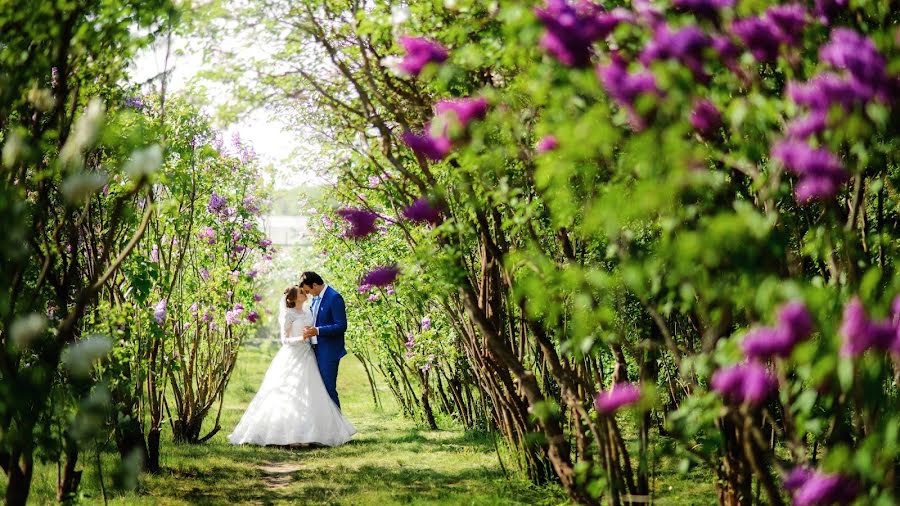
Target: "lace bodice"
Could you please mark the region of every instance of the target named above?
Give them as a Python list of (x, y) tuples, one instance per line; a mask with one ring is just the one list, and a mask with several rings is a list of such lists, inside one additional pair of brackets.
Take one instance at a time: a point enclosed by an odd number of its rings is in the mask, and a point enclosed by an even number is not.
[(285, 313), (285, 319), (283, 327), (281, 330), (281, 342), (284, 344), (302, 342), (307, 342), (302, 340), (302, 331), (304, 327), (312, 325), (312, 316), (308, 310), (304, 308), (288, 308)]

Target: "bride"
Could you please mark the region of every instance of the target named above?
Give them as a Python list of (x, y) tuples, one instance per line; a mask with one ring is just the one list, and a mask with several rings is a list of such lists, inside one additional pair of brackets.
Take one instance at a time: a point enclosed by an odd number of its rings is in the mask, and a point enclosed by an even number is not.
[(308, 308), (303, 307), (307, 297), (297, 285), (287, 288), (281, 300), (279, 319), (282, 347), (274, 358), (267, 371), (260, 387), (232, 434), (227, 437), (232, 444), (285, 445), (315, 443), (330, 446), (337, 446), (345, 443), (357, 432), (328, 395), (320, 375), (314, 352), (309, 341), (301, 336), (304, 327), (312, 325), (312, 316)]

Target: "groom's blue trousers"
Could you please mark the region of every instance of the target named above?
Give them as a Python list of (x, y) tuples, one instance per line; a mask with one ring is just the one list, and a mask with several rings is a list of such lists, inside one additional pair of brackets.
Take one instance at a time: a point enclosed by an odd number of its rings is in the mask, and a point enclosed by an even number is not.
[(318, 364), (320, 373), (327, 392), (330, 397), (340, 409), (340, 402), (336, 388), (336, 384), (340, 359), (326, 359), (328, 358), (320, 360)]

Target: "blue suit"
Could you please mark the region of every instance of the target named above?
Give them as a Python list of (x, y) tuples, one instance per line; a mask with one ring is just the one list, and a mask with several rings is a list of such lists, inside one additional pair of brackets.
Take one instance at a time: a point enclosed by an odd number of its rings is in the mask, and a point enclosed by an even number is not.
[(318, 333), (317, 342), (315, 353), (320, 373), (327, 392), (336, 405), (340, 407), (336, 385), (339, 363), (342, 357), (347, 354), (345, 347), (345, 334), (347, 327), (346, 309), (344, 300), (338, 292), (329, 286), (320, 294), (321, 298), (316, 307), (316, 312), (313, 316)]

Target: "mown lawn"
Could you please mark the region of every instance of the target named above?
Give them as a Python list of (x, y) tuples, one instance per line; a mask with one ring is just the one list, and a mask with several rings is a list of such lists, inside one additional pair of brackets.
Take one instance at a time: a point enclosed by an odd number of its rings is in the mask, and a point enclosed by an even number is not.
[[(454, 429), (428, 431), (399, 416), (386, 387), (381, 396), (385, 406), (374, 410), (365, 374), (359, 362), (352, 356), (343, 359), (338, 383), (345, 412), (360, 432), (350, 444), (337, 448), (287, 449), (231, 446), (226, 438), (254, 394), (277, 347), (267, 345), (256, 347), (248, 345), (242, 352), (226, 397), (222, 420), (223, 430), (202, 446), (173, 444), (169, 433), (164, 434), (161, 462), (163, 473), (143, 476), (136, 491), (114, 490), (109, 483), (118, 461), (117, 455), (105, 452), (101, 457), (109, 504), (168, 505), (195, 504), (373, 504), (381, 506), (394, 504), (499, 505), (509, 504), (550, 505), (569, 503), (559, 486), (536, 487), (517, 476), (506, 476), (499, 464), (492, 440), (487, 436)], [(657, 505), (714, 505), (715, 498), (709, 476), (698, 473), (679, 474), (675, 462), (662, 458), (656, 463)], [(37, 469), (30, 503), (48, 504), (55, 499), (56, 465), (42, 465)], [(103, 504), (94, 453), (83, 455), (84, 474), (81, 503)]]

